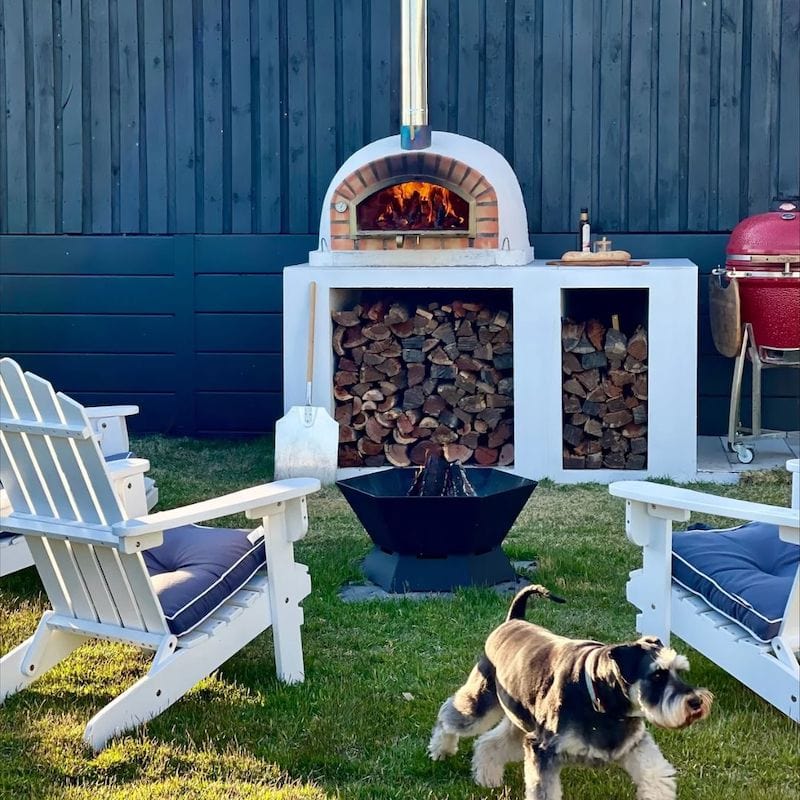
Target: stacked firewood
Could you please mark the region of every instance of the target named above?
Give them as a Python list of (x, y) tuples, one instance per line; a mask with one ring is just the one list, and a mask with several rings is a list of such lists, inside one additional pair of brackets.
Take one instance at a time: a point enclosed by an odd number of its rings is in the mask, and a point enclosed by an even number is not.
[(648, 390), (647, 367), (648, 346), (646, 330), (640, 325), (629, 337), (614, 324), (609, 328), (595, 318), (583, 323), (564, 318), (562, 325), (563, 417), (563, 467), (569, 469), (596, 468), (625, 469), (644, 469), (647, 462), (647, 404)]
[(335, 419), (340, 423), (339, 466), (423, 465), (429, 453), (441, 451), (447, 460), (484, 465), (507, 465), (513, 462), (513, 377), (512, 328), (509, 311), (492, 309), (482, 303), (461, 301), (416, 305), (381, 300), (333, 312), (333, 327)]

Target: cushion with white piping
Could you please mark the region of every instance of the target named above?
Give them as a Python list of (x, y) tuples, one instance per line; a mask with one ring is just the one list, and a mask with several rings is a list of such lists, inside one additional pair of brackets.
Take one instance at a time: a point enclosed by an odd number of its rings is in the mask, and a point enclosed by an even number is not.
[(266, 552), (262, 535), (254, 542), (248, 538), (248, 531), (233, 529), (203, 527), (198, 525), (187, 525), (165, 531), (162, 545), (143, 552), (143, 557), (170, 630), (175, 635), (185, 634), (197, 626), (247, 583), (266, 561)]
[(701, 596), (716, 610), (741, 625), (760, 641), (767, 642), (778, 635), (800, 558), (800, 547), (780, 539), (777, 526), (765, 523), (753, 522), (736, 528), (717, 530), (694, 530), (673, 533), (672, 564), (673, 579), (680, 585)]

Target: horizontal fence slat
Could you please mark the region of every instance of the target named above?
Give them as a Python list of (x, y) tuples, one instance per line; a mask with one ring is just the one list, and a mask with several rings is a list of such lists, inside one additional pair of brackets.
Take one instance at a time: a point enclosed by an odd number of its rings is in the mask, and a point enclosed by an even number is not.
[(280, 391), (282, 387), (282, 357), (280, 353), (228, 353), (197, 353), (195, 360), (195, 381), (198, 392), (209, 391), (247, 391), (270, 392)]
[(234, 433), (251, 434), (274, 430), (274, 421), (283, 414), (282, 395), (278, 392), (271, 393), (259, 392), (237, 393), (231, 392), (198, 392), (196, 398), (196, 418), (197, 432), (205, 434), (227, 434)]
[(282, 277), (277, 275), (246, 275), (197, 275), (195, 283), (195, 296), (196, 310), (200, 312), (279, 312), (282, 307)]
[(2, 352), (11, 356), (17, 353), (42, 353), (50, 359), (46, 364), (55, 363), (64, 353), (132, 353), (137, 354), (162, 353), (177, 336), (174, 317), (168, 316), (100, 315), (84, 316), (67, 313), (45, 315), (28, 312), (15, 315), (0, 313), (0, 328), (3, 337)]
[(195, 340), (197, 352), (257, 352), (280, 353), (282, 346), (282, 317), (278, 314), (240, 314), (234, 313), (218, 314), (197, 312), (195, 316)]
[[(0, 293), (3, 297), (3, 314), (26, 313), (115, 314), (170, 313), (173, 306), (171, 277), (112, 276), (108, 277), (72, 275), (68, 277), (48, 276), (0, 275)], [(125, 332), (120, 328), (119, 336)]]

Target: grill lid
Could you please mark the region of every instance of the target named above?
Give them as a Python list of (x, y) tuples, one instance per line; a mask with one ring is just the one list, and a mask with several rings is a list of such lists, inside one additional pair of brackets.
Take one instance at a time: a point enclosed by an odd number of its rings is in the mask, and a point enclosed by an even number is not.
[(751, 216), (739, 222), (733, 230), (727, 244), (726, 251), (728, 265), (732, 267), (751, 267), (757, 264), (775, 268), (780, 265), (800, 263), (800, 211), (795, 203), (787, 202), (781, 204), (777, 210)]

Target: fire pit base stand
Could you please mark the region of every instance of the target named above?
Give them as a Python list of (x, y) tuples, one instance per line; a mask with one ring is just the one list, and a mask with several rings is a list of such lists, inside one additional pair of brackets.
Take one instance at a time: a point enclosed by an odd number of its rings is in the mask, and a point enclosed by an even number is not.
[(397, 593), (420, 591), (446, 592), (462, 586), (488, 586), (516, 580), (517, 576), (513, 567), (501, 547), (497, 546), (490, 551), (479, 554), (455, 555), (439, 557), (421, 557), (387, 552), (375, 546), (366, 557), (363, 566), (365, 577), (388, 592)]

